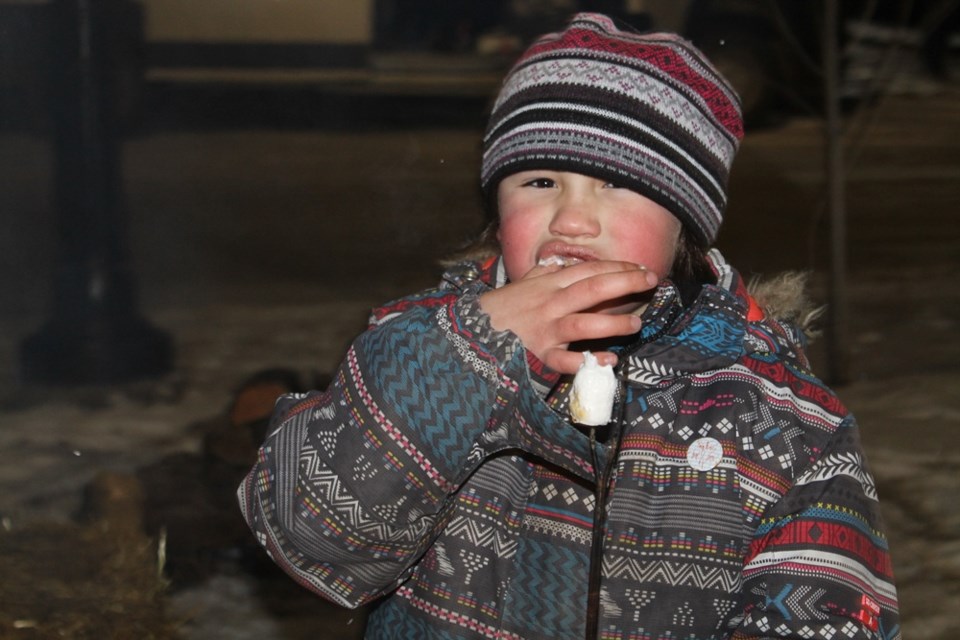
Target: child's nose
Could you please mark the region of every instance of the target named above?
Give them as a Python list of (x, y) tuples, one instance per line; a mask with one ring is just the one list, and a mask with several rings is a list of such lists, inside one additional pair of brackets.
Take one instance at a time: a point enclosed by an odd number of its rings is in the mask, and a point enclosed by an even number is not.
[(571, 237), (587, 236), (594, 237), (599, 234), (600, 227), (596, 207), (591, 205), (588, 198), (574, 195), (567, 195), (561, 199), (550, 223), (550, 231), (555, 235)]

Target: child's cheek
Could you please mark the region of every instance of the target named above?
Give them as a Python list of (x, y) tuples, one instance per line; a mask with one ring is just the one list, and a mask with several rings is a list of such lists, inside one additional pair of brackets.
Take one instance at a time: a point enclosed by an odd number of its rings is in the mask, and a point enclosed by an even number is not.
[(528, 271), (534, 267), (534, 257), (536, 253), (536, 240), (539, 236), (538, 231), (521, 216), (510, 216), (501, 220), (500, 230), (498, 235), (507, 273), (511, 280), (515, 281), (523, 277)]

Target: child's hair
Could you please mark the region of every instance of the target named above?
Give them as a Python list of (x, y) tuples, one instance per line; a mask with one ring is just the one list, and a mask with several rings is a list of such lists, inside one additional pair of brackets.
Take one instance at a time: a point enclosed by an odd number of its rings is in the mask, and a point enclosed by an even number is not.
[(695, 240), (684, 225), (681, 231), (670, 274), (667, 274), (677, 287), (683, 304), (687, 305), (696, 298), (702, 286), (715, 281), (715, 276), (706, 255), (706, 250), (699, 242)]

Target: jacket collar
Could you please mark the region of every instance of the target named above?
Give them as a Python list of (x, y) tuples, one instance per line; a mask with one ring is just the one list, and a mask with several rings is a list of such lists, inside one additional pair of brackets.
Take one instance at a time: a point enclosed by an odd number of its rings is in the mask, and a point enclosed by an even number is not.
[[(678, 377), (729, 367), (747, 353), (768, 353), (787, 350), (804, 361), (800, 332), (771, 318), (756, 317), (758, 311), (739, 273), (729, 264), (718, 250), (712, 249), (707, 256), (715, 277), (714, 283), (704, 285), (692, 304), (684, 308), (677, 287), (667, 279), (661, 283), (643, 315), (643, 326), (635, 342), (624, 347), (621, 353), (620, 373), (630, 385), (654, 386)], [(506, 277), (502, 257), (498, 256), (479, 263), (463, 263), (446, 274), (447, 286), (462, 287), (477, 280), (494, 289), (506, 283)]]
[(663, 281), (643, 316), (643, 328), (636, 343), (626, 348), (621, 358), (622, 375), (630, 383), (642, 386), (653, 386), (680, 376), (727, 367), (740, 358), (750, 348), (746, 340), (749, 297), (738, 274), (724, 259), (718, 251), (712, 250), (708, 256), (716, 278), (715, 283), (704, 285), (694, 302), (688, 307), (682, 307), (679, 291), (671, 281)]

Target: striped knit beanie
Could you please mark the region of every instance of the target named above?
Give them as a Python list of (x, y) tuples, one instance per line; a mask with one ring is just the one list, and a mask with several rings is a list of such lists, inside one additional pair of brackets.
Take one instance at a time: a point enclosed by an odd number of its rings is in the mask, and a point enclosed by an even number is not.
[(727, 199), (727, 180), (732, 161), (744, 131), (739, 100), (733, 89), (697, 49), (677, 35), (660, 33), (643, 34), (621, 30), (605, 15), (581, 13), (575, 16), (565, 31), (541, 37), (524, 53), (506, 77), (494, 106), (484, 138), (481, 183), (487, 198), (495, 198), (497, 185), (507, 175), (530, 169), (570, 171), (606, 180), (644, 195), (674, 213), (702, 246), (712, 245), (718, 233)]

